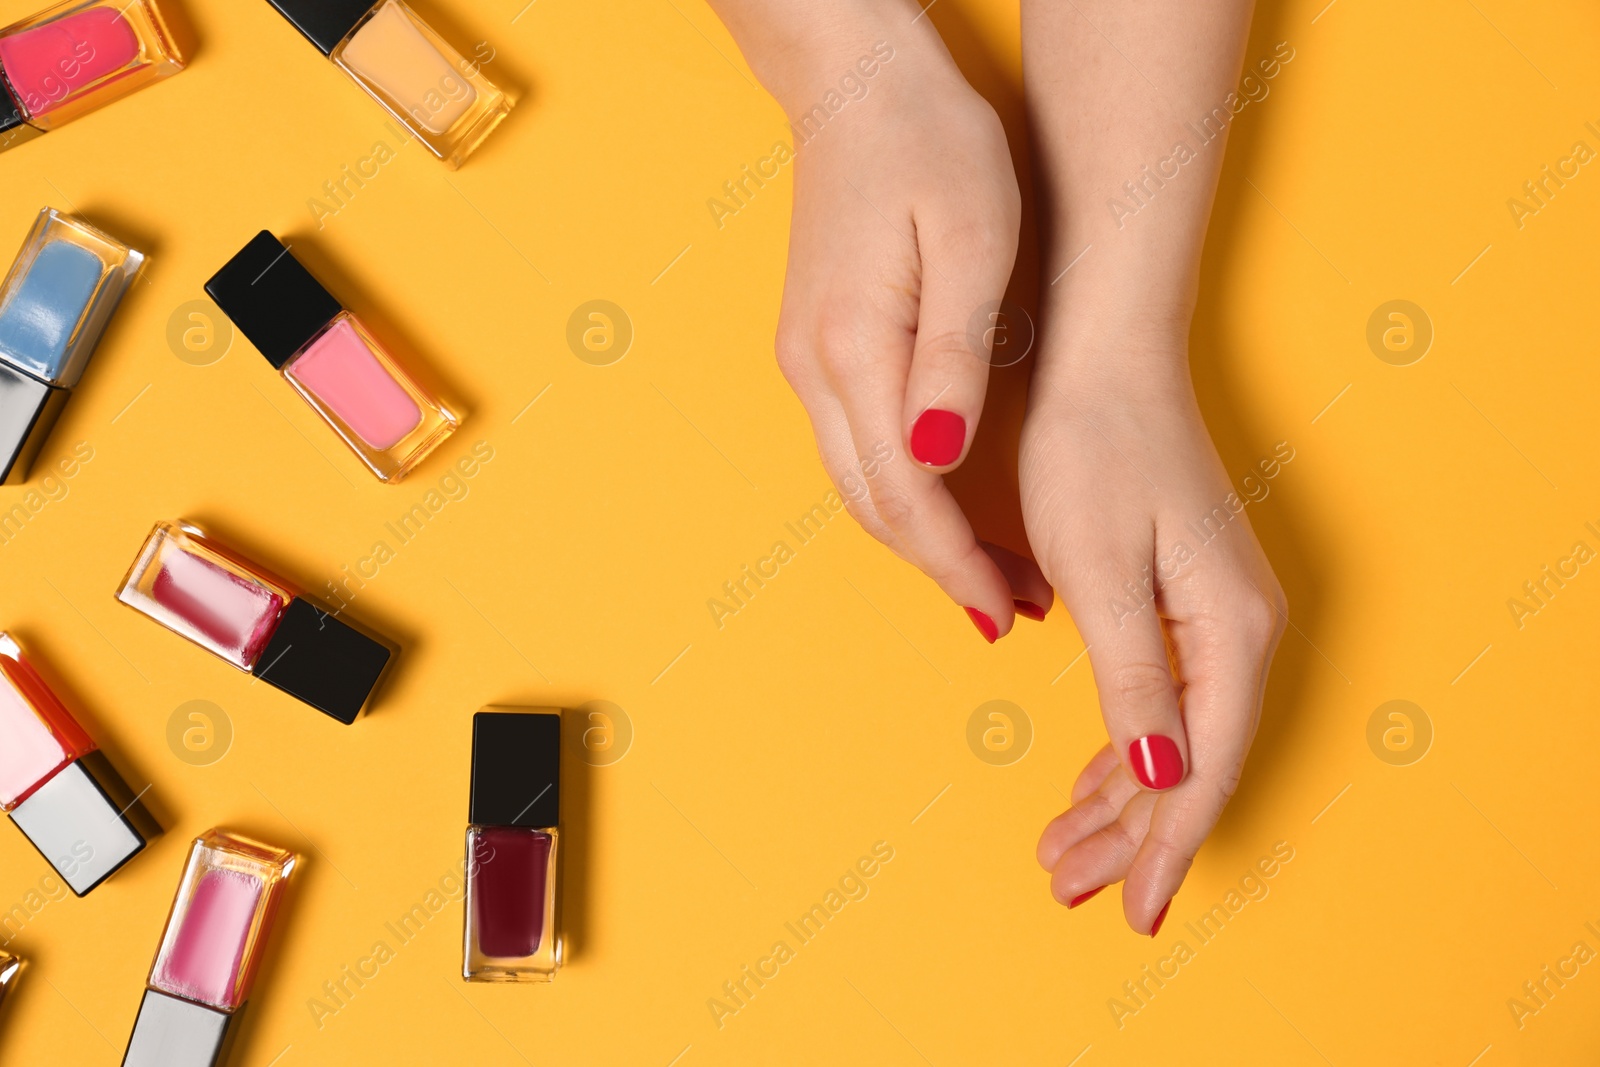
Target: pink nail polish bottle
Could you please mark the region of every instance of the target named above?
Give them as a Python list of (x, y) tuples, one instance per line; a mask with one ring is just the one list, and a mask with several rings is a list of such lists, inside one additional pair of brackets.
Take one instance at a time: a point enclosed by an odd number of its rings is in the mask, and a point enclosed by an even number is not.
[(218, 1067), (222, 1064), (262, 957), (285, 886), (298, 858), (292, 853), (215, 828), (195, 840), (172, 907), (123, 1062), (123, 1067)]
[(263, 230), (205, 284), (205, 291), (243, 333), (379, 479), (392, 482), (402, 479), (457, 428), (458, 418), (412, 379), (351, 312), (346, 310), (269, 231)]
[(154, 0), (67, 0), (0, 30), (0, 151), (70, 121), (183, 69), (184, 63)]

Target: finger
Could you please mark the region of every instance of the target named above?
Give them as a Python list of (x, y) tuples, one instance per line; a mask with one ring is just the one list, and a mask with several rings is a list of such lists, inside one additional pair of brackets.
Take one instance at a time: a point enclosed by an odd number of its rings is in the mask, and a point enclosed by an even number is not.
[(869, 471), (873, 470), (872, 460), (857, 456), (854, 442), (843, 407), (837, 396), (826, 390), (807, 404), (823, 466), (849, 513), (867, 533), (887, 545), (893, 536), (873, 507), (868, 486)]
[(1084, 797), (1098, 789), (1109, 773), (1122, 765), (1113, 747), (1108, 743), (1094, 755), (1076, 780), (1072, 790), (1072, 803), (1076, 804)]
[(1015, 612), (1020, 615), (1041, 622), (1054, 602), (1054, 592), (1036, 562), (999, 545), (980, 540), (980, 545), (991, 557), (1000, 569), (1012, 591)]
[(1183, 785), (1160, 797), (1150, 823), (1150, 832), (1139, 848), (1124, 899), (1130, 925), (1142, 930), (1170, 902), (1236, 788), (1259, 715), (1268, 667), (1282, 627), (1271, 605), (1262, 600), (1251, 606), (1242, 600), (1230, 611), (1224, 607), (1231, 628), (1219, 639), (1213, 626), (1203, 631), (1178, 629), (1174, 638), (1180, 673), (1186, 682), (1183, 701), (1190, 739), (1190, 775)]
[(940, 216), (949, 209), (942, 206), (915, 220), (921, 261), (921, 295), (915, 343), (904, 398), (904, 438), (914, 459), (930, 469), (947, 472), (959, 464), (968, 451), (981, 415), (988, 377), (992, 330), (985, 326), (973, 332), (973, 318), (991, 305), (998, 308), (1014, 265), (1018, 236), (1015, 223), (1001, 207), (984, 212), (962, 203), (963, 214), (958, 220)]
[(1111, 762), (1112, 771), (1095, 791), (1074, 802), (1073, 806), (1051, 821), (1041, 835), (1036, 851), (1038, 860), (1044, 869), (1053, 870), (1062, 855), (1088, 837), (1116, 821), (1129, 801), (1140, 792), (1139, 787), (1128, 778), (1117, 763)]
[(1145, 834), (1156, 795), (1140, 791), (1133, 796), (1116, 820), (1090, 834), (1062, 855), (1052, 870), (1051, 893), (1057, 901), (1070, 907), (1091, 893), (1127, 878), (1133, 873), (1138, 843)]
[(1157, 603), (1158, 591), (1124, 579), (1121, 589), (1108, 588), (1121, 575), (1150, 574), (1149, 566), (1128, 566), (1106, 553), (1088, 572), (1100, 578), (1092, 592), (1080, 587), (1069, 604), (1074, 620), (1086, 641), (1103, 714), (1113, 745), (1136, 781), (1151, 791), (1170, 789), (1182, 782), (1187, 764), (1187, 744)]
[[(879, 465), (868, 486), (875, 513), (886, 528), (885, 541), (940, 585), (967, 613), (986, 640), (992, 642), (1012, 629), (1015, 609), (1009, 583), (992, 557), (981, 548), (964, 513), (939, 476), (899, 454)], [(910, 337), (899, 341), (901, 359), (892, 353), (864, 351), (865, 338), (854, 341), (836, 332), (825, 340), (824, 363), (845, 411), (857, 454), (870, 455), (886, 441), (902, 441), (900, 421)]]

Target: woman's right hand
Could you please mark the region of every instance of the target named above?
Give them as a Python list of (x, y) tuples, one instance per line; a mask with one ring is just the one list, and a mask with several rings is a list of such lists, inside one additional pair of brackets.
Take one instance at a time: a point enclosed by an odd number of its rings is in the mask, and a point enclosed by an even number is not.
[(1017, 611), (1042, 618), (1054, 595), (1036, 566), (1006, 550), (981, 543), (941, 476), (963, 462), (977, 430), (988, 380), (988, 332), (972, 325), (1004, 295), (1019, 240), (1020, 197), (1003, 128), (991, 107), (965, 81), (932, 25), (910, 2), (868, 5), (830, 0), (811, 9), (806, 31), (772, 48), (779, 32), (734, 1), (717, 4), (757, 72), (785, 108), (795, 133), (794, 204), (788, 267), (776, 344), (779, 366), (810, 416), (824, 467), (862, 527), (937, 582), (991, 642), (1011, 629)]

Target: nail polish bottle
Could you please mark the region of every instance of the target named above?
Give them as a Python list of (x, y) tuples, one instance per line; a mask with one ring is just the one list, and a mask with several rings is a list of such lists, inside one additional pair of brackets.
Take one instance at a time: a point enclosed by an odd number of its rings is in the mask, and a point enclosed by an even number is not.
[(400, 0), (268, 0), (290, 23), (410, 130), (437, 157), (453, 169), (459, 167), (509, 112), (512, 102), (482, 74), (477, 64), (467, 61)]
[(363, 324), (340, 304), (269, 231), (263, 230), (204, 285), (207, 293), (240, 330), (380, 480), (399, 481), (457, 429), (457, 417), (415, 382), (371, 335)]
[(560, 713), (559, 709), (518, 710), (490, 708), (474, 715), (465, 908), (464, 978), (471, 982), (550, 982), (562, 961), (562, 941), (559, 927), (558, 888)]
[(298, 860), (293, 853), (215, 828), (195, 840), (178, 887), (121, 1067), (217, 1067), (224, 1062), (235, 1025), (245, 1004), (288, 879)]
[(83, 372), (115, 308), (145, 259), (143, 255), (83, 222), (47, 208), (40, 212), (0, 290), (0, 463), (5, 484), (21, 483)]
[(376, 687), (392, 655), (392, 648), (299, 596), (285, 581), (208, 540), (200, 529), (188, 523), (157, 522), (116, 595), (120, 601), (252, 675), (347, 725), (355, 721)]
[(3, 1004), (6, 995), (22, 965), (22, 959), (0, 948), (0, 1004)]
[(81, 898), (117, 871), (162, 831), (139, 798), (127, 785), (27, 659), (12, 636), (0, 632), (0, 806), (75, 894)]
[(0, 30), (0, 81), (0, 150), (68, 122), (183, 69), (184, 62), (154, 0), (68, 0)]

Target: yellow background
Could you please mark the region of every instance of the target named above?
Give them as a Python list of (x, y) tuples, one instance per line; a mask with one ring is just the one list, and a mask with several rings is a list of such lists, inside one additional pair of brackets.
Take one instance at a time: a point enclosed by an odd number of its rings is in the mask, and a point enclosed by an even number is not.
[[(1249, 513), (1293, 605), (1244, 785), (1152, 942), (1128, 932), (1114, 890), (1070, 914), (1051, 901), (1032, 846), (1104, 733), (1080, 640), (1060, 608), (990, 648), (939, 591), (839, 517), (719, 630), (705, 604), (828, 491), (803, 415), (771, 360), (790, 199), (788, 172), (718, 230), (705, 201), (788, 134), (713, 14), (695, 0), (421, 2), (421, 13), (464, 51), (488, 41), (487, 76), (520, 97), (513, 115), (455, 175), (410, 145), (319, 231), (305, 203), (388, 134), (380, 109), (261, 2), (183, 3), (197, 49), (187, 72), (0, 157), (0, 249), (15, 249), (41, 204), (76, 211), (152, 253), (40, 461), (40, 469), (86, 441), (94, 458), (0, 550), (3, 617), (166, 822), (167, 835), (90, 898), (48, 903), (11, 944), (30, 961), (0, 1018), (0, 1064), (118, 1064), (189, 839), (222, 823), (305, 854), (234, 1064), (500, 1063), (709, 1064), (1581, 1064), (1600, 1052), (1600, 963), (1590, 963), (1519, 1029), (1505, 1003), (1581, 940), (1600, 951), (1600, 869), (1593, 846), (1600, 579), (1589, 565), (1519, 631), (1505, 603), (1600, 521), (1595, 445), (1594, 285), (1600, 178), (1587, 168), (1519, 231), (1505, 203), (1600, 121), (1599, 16), (1579, 3), (1313, 1), (1262, 5), (1247, 58), (1289, 41), (1297, 56), (1236, 122), (1213, 223), (1193, 351), (1202, 405), (1236, 480), (1284, 440), (1296, 454)], [(636, 731), (630, 752), (610, 767), (567, 762), (569, 962), (551, 987), (462, 984), (459, 904), (451, 904), (320, 1029), (306, 1004), (462, 859), (471, 712), (487, 703), (577, 705), (597, 698), (624, 707)], [(479, 440), (495, 457), (361, 593), (352, 614), (405, 642), (399, 670), (371, 715), (348, 729), (292, 702), (115, 603), (111, 593), (156, 518), (198, 518), (313, 590), (354, 563)], [(257, 228), (270, 227), (467, 415), (461, 433), (400, 487), (373, 480), (241, 338), (211, 366), (182, 362), (165, 341), (169, 317)], [(931, 11), (972, 81), (1003, 113), (1025, 172), (1017, 14), (1013, 3), (943, 0)], [(895, 859), (720, 1030), (707, 1005), (880, 840)], [(983, 448), (958, 483), (970, 500), (1003, 500), (1023, 366), (997, 375)], [(610, 367), (581, 363), (564, 341), (572, 309), (596, 297), (619, 303), (635, 325), (632, 350)], [(1425, 308), (1437, 337), (1421, 362), (1395, 368), (1367, 349), (1368, 315), (1396, 297)], [(1393, 767), (1368, 748), (1368, 717), (1393, 698), (1420, 705), (1436, 736), (1421, 762)], [(167, 720), (190, 699), (220, 705), (236, 733), (221, 761), (192, 767), (168, 749)], [(972, 710), (996, 698), (1026, 709), (1032, 748), (1008, 767), (981, 762), (965, 740)], [(1185, 931), (1281, 840), (1295, 855), (1209, 945)], [(1183, 939), (1195, 957), (1120, 1029), (1107, 1003)], [(21, 902), (47, 869), (18, 832), (0, 831), (0, 909)], [(1013, 295), (1030, 305), (1040, 265), (1027, 241)], [(1015, 545), (1018, 524), (998, 515), (982, 525)]]

